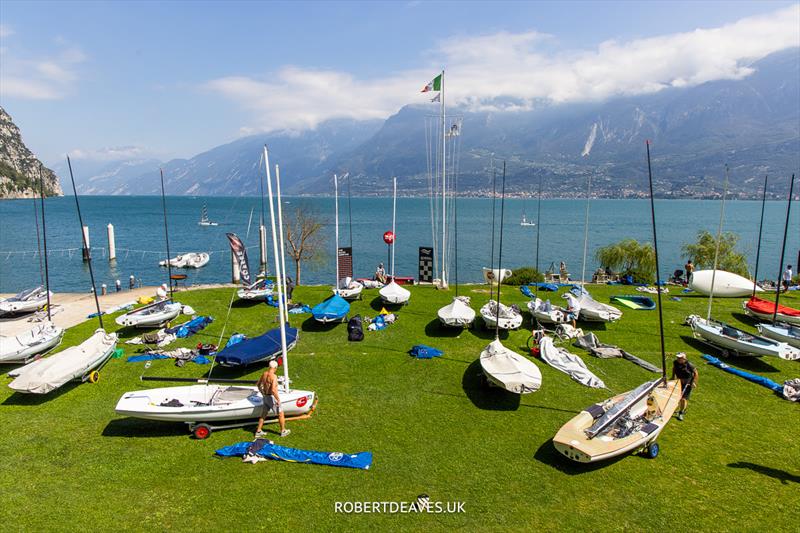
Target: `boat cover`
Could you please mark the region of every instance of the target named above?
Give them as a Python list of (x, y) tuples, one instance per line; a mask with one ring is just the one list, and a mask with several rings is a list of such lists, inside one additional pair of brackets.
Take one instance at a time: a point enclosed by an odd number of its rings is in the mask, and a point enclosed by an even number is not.
[(178, 338), (184, 338), (189, 337), (200, 331), (213, 322), (213, 318), (209, 316), (199, 316), (195, 318), (177, 326), (165, 329), (165, 333), (169, 334), (173, 334)]
[(244, 461), (256, 463), (261, 458), (290, 462), (324, 465), (362, 469), (366, 470), (370, 468), (372, 461), (372, 452), (361, 452), (353, 454), (349, 454), (338, 452), (324, 452), (298, 449), (277, 445), (266, 439), (257, 439), (253, 441), (242, 442), (216, 450), (216, 455), (223, 457), (243, 457)]
[(379, 290), (379, 293), (382, 299), (387, 303), (400, 304), (407, 302), (410, 297), (410, 291), (400, 286), (394, 280)]
[(641, 310), (654, 310), (656, 307), (655, 301), (648, 297), (636, 295), (616, 295), (611, 297), (611, 301), (616, 302), (632, 309)]
[[(756, 297), (752, 297), (746, 304), (746, 307), (756, 313), (772, 315), (775, 311), (775, 302), (769, 301)], [(793, 317), (800, 317), (800, 310), (778, 304), (777, 313)]]
[(315, 320), (323, 322), (340, 321), (345, 319), (350, 310), (350, 305), (345, 299), (335, 294), (313, 307), (311, 310), (312, 315)]
[(593, 388), (605, 388), (604, 382), (591, 372), (579, 356), (568, 351), (563, 348), (556, 347), (550, 337), (543, 335), (539, 343), (540, 353), (540, 357), (551, 366), (556, 369), (567, 374), (574, 380), (586, 386)]
[(489, 379), (510, 392), (518, 394), (524, 394), (537, 391), (542, 385), (542, 375), (537, 366), (531, 361), (504, 346), (499, 339), (494, 339), (484, 350), (480, 356), (480, 363), (483, 370)]
[(616, 358), (621, 357), (649, 371), (656, 373), (661, 373), (660, 369), (654, 365), (613, 345), (601, 343), (597, 337), (592, 331), (587, 334), (579, 337), (573, 342), (574, 346), (582, 348), (588, 351), (593, 355), (600, 358)]
[(600, 313), (604, 312), (608, 314), (610, 322), (617, 320), (622, 317), (622, 312), (618, 309), (610, 305), (599, 302), (592, 298), (588, 291), (582, 287), (575, 286), (571, 289), (571, 293), (577, 297), (578, 303), (582, 311), (593, 311), (596, 313)]
[(425, 345), (420, 344), (413, 346), (409, 353), (416, 358), (421, 359), (430, 359), (442, 356), (444, 352), (438, 349)]
[(742, 377), (747, 380), (770, 389), (782, 395), (784, 387), (768, 378), (747, 372), (731, 366), (723, 362), (719, 359), (710, 355), (705, 354), (701, 357), (709, 362), (708, 363), (729, 373)]
[(469, 305), (469, 297), (460, 296), (454, 297), (452, 302), (438, 311), (438, 315), (441, 321), (447, 325), (456, 326), (466, 326), (472, 323), (475, 317), (475, 311)]
[[(228, 345), (216, 355), (216, 363), (228, 366), (242, 366), (264, 361), (278, 357), (281, 352), (281, 343), (280, 328), (275, 328), (259, 336), (242, 340), (232, 345)], [(287, 348), (291, 349), (297, 341), (298, 330), (285, 324)]]

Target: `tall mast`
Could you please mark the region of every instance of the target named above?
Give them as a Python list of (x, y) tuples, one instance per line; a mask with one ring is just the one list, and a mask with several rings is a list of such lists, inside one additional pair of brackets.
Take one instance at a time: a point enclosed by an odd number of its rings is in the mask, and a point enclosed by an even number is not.
[(447, 288), (447, 283), (446, 250), (447, 246), (446, 235), (446, 201), (447, 197), (446, 182), (446, 161), (447, 157), (446, 148), (446, 126), (444, 80), (445, 72), (443, 68), (441, 75), (440, 97), (441, 115), (442, 145), (442, 238), (442, 257), (441, 261), (442, 271), (442, 275), (441, 284), (442, 288)]
[[(535, 249), (536, 255), (535, 259), (536, 263), (536, 271), (540, 273), (539, 254), (540, 231), (541, 225), (540, 219), (541, 209), (542, 178), (540, 174), (538, 191), (537, 210), (537, 219), (536, 223), (537, 227), (536, 242), (536, 247)], [(536, 283), (535, 288), (535, 294), (538, 298), (538, 288), (540, 284)]]
[(504, 213), (505, 189), (506, 163), (504, 160), (503, 167), (502, 185), (501, 188), (501, 209), (500, 232), (500, 236), (498, 250), (498, 265), (497, 288), (496, 317), (496, 328), (495, 326), (496, 339), (499, 339), (499, 326), (500, 298), (502, 275), (502, 253), (503, 235)]
[(264, 156), (266, 171), (266, 176), (273, 245), (273, 253), (275, 265), (276, 279), (276, 286), (278, 293), (279, 322), (282, 356), (284, 371), (284, 391), (288, 391), (289, 387), (289, 380), (287, 356), (288, 352), (287, 348), (284, 315), (284, 301), (282, 279), (282, 273), (279, 253), (278, 248), (278, 236), (273, 198), (272, 184), (269, 161), (268, 150), (265, 144), (264, 149)]
[[(491, 161), (492, 185), (492, 223), (491, 242), (490, 265), (490, 273), (493, 278), (494, 275), (494, 252), (495, 230), (496, 194), (496, 172), (493, 165), (493, 157)], [(492, 285), (492, 281), (497, 281), (491, 278), (490, 279), (490, 301), (494, 296), (494, 289)], [(498, 278), (500, 273), (498, 268)]]
[(661, 291), (658, 282), (660, 275), (657, 238), (656, 224), (654, 204), (653, 182), (652, 175), (649, 141), (646, 141), (648, 171), (650, 195), (651, 217), (652, 224), (655, 259), (656, 279), (656, 289), (658, 305), (659, 321), (660, 342), (662, 365), (662, 379), (666, 380), (666, 359), (663, 320)]
[(753, 289), (751, 298), (755, 298), (757, 288), (757, 284), (759, 263), (762, 234), (767, 188), (768, 176), (765, 175), (763, 192), (762, 197), (762, 203), (758, 237), (756, 258), (753, 285)]
[(586, 203), (585, 216), (585, 221), (584, 242), (583, 251), (582, 272), (581, 281), (582, 289), (585, 285), (585, 272), (587, 255), (588, 237), (588, 231), (589, 215), (591, 191), (591, 183), (592, 175), (590, 172), (588, 179)]
[(709, 297), (707, 316), (707, 320), (710, 320), (711, 316), (712, 305), (715, 283), (716, 272), (718, 264), (718, 259), (723, 223), (725, 202), (727, 194), (728, 184), (728, 166), (726, 163), (725, 170), (725, 178), (718, 230), (712, 275), (711, 285)]
[(396, 231), (396, 203), (397, 181), (396, 176), (393, 179), (393, 208), (392, 225), (392, 229), (393, 239), (391, 247), (391, 260), (392, 282), (395, 282), (395, 259)]
[(455, 296), (458, 296), (459, 281), (458, 272), (458, 194), (458, 173), (454, 173), (453, 190), (454, 229), (454, 263), (455, 285)]
[[(167, 217), (165, 198), (165, 191), (163, 169), (160, 169), (162, 207), (164, 222), (165, 237), (167, 257), (166, 262), (168, 274), (168, 283), (170, 298), (173, 298), (172, 276), (171, 271), (171, 258), (169, 246), (169, 241)], [(206, 213), (204, 204), (204, 214)], [(208, 218), (206, 214), (204, 218)]]
[[(86, 233), (83, 230), (83, 223), (76, 186), (69, 156), (67, 156), (67, 159), (76, 206), (82, 238), (82, 243), (85, 250), (89, 249), (86, 237)], [(104, 329), (102, 315), (100, 310), (98, 297), (93, 273), (91, 253), (87, 253), (87, 260), (95, 303), (99, 324), (101, 329)]]
[[(281, 278), (283, 286), (283, 292), (287, 299), (284, 306), (282, 319), (287, 323), (289, 319), (287, 306), (288, 302), (288, 296), (286, 278), (286, 273), (284, 241), (285, 240), (284, 233), (282, 213), (281, 187), (280, 172), (279, 165), (275, 164), (276, 178), (276, 190), (278, 225), (280, 240), (280, 265), (282, 272)], [(298, 280), (293, 280), (296, 285)]]
[(335, 265), (336, 277), (334, 287), (334, 293), (338, 295), (340, 274), (339, 269), (339, 223), (338, 200), (338, 178), (336, 174), (334, 174), (335, 198)]
[(44, 260), (44, 267), (45, 285), (47, 300), (47, 312), (48, 320), (52, 320), (51, 311), (49, 276), (46, 233), (45, 200), (45, 191), (43, 175), (41, 166), (41, 162), (39, 166), (40, 190), (41, 213), (42, 221), (43, 252)]
[(779, 268), (778, 283), (776, 289), (776, 297), (775, 306), (773, 314), (773, 325), (777, 320), (777, 313), (780, 295), (780, 289), (785, 253), (785, 249), (790, 218), (793, 189), (795, 179), (795, 175), (792, 174), (790, 185), (789, 196), (787, 205), (787, 209), (785, 226)]

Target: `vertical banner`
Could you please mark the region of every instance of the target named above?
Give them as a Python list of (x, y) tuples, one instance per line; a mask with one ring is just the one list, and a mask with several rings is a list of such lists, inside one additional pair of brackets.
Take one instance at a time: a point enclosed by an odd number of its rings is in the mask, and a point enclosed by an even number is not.
[(337, 256), (339, 275), (340, 279), (343, 279), (347, 277), (353, 278), (352, 247), (340, 247), (337, 251)]
[(233, 233), (225, 233), (230, 243), (232, 253), (238, 263), (241, 282), (246, 286), (250, 286), (252, 282), (250, 275), (246, 248), (238, 236)]
[(418, 282), (433, 282), (433, 247), (419, 247), (419, 271)]

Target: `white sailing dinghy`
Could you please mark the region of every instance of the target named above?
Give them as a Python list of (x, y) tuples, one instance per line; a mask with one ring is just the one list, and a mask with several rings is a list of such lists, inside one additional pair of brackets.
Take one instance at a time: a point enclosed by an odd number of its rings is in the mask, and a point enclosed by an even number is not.
[(470, 300), (468, 296), (455, 296), (450, 304), (439, 309), (437, 314), (442, 325), (453, 327), (467, 327), (471, 325), (475, 318), (477, 312), (469, 306)]
[(36, 358), (41, 356), (59, 345), (63, 337), (64, 329), (56, 326), (49, 321), (46, 321), (17, 336), (0, 336), (0, 363), (27, 363)]
[(156, 302), (133, 310), (116, 318), (115, 322), (120, 326), (144, 328), (157, 327), (174, 319), (180, 314), (183, 307), (180, 303), (167, 300), (168, 301)]
[(210, 254), (203, 252), (188, 254), (190, 256), (185, 263), (184, 268), (200, 268), (206, 265), (210, 260)]
[(73, 380), (97, 382), (98, 376), (97, 370), (105, 364), (116, 349), (117, 337), (116, 333), (107, 333), (104, 329), (100, 328), (88, 339), (79, 345), (70, 347), (46, 358), (38, 359), (24, 366), (9, 372), (9, 376), (16, 378), (8, 385), (12, 389), (20, 393), (46, 394)]
[(774, 324), (759, 324), (756, 326), (763, 337), (775, 340), (779, 342), (786, 343), (796, 348), (800, 348), (800, 326), (779, 322)]
[(613, 306), (594, 300), (586, 290), (581, 288), (573, 288), (571, 292), (577, 298), (580, 308), (579, 319), (588, 322), (614, 322), (618, 320), (622, 317), (622, 311)]
[(218, 223), (213, 221), (209, 219), (208, 215), (207, 206), (208, 205), (204, 204), (201, 211), (201, 218), (197, 225), (204, 226), (218, 226)]
[(378, 291), (383, 302), (387, 304), (400, 305), (406, 304), (410, 298), (410, 292), (396, 283), (395, 278), (395, 269), (396, 221), (396, 193), (397, 189), (396, 182), (396, 178), (393, 178), (393, 204), (392, 233), (395, 239), (391, 245), (391, 281)]
[[(140, 419), (170, 421), (187, 423), (194, 436), (201, 439), (207, 438), (213, 429), (243, 426), (263, 415), (263, 398), (254, 383), (231, 385), (237, 380), (219, 380), (215, 383), (210, 378), (197, 380), (195, 385), (170, 387), (128, 392), (122, 395), (115, 408), (118, 414)], [(279, 378), (281, 408), (287, 419), (308, 417), (316, 404), (316, 394), (312, 391), (291, 389), (288, 371), (288, 354), (285, 328), (281, 328), (281, 347), (284, 375)], [(285, 272), (278, 250), (277, 236), (282, 233), (277, 230), (268, 155), (265, 147), (265, 155), (275, 265), (279, 310), (279, 323), (287, 324), (288, 316), (284, 303), (282, 283)], [(273, 410), (270, 414), (277, 417), (277, 413)], [(279, 184), (280, 177), (278, 173), (276, 179)], [(229, 424), (218, 425), (221, 421)]]
[(52, 297), (52, 292), (47, 291), (44, 287), (40, 286), (23, 291), (13, 296), (4, 299), (0, 299), (0, 315), (7, 314), (18, 314), (34, 312), (46, 305), (48, 300), (48, 296)]
[(543, 300), (537, 297), (535, 297), (526, 304), (529, 310), (536, 321), (545, 324), (561, 324), (569, 322), (567, 309), (559, 306), (553, 306), (549, 300)]
[(357, 300), (361, 298), (361, 294), (364, 288), (363, 284), (349, 277), (346, 277), (339, 280), (339, 288), (334, 290), (334, 293), (348, 301), (353, 300)]
[[(8, 373), (15, 378), (8, 386), (14, 390), (21, 393), (46, 394), (73, 380), (96, 382), (99, 378), (99, 370), (110, 358), (116, 349), (117, 337), (116, 333), (107, 333), (103, 328), (103, 322), (94, 281), (91, 257), (86, 264), (88, 264), (98, 318), (100, 326), (91, 337), (79, 345), (70, 347), (46, 358), (41, 358)], [(70, 173), (84, 248), (88, 248), (84, 231), (81, 213), (69, 156), (67, 160)]]
[(552, 339), (546, 335), (542, 334), (539, 342), (540, 358), (554, 368), (568, 375), (574, 380), (590, 388), (606, 388), (604, 382), (589, 370), (585, 363), (578, 355), (574, 354), (563, 348), (555, 346)]
[[(738, 297), (750, 295), (753, 290), (754, 282), (737, 274), (717, 269), (715, 273), (714, 269), (708, 270), (695, 271), (692, 275), (689, 281), (688, 287), (697, 292), (706, 295), (710, 295), (713, 289), (714, 296), (721, 297)], [(761, 288), (756, 285), (756, 292), (764, 292)]]
[(498, 304), (495, 300), (491, 300), (481, 307), (480, 312), (487, 328), (491, 329), (496, 327), (505, 330), (512, 330), (517, 329), (522, 325), (523, 319), (522, 315), (513, 308), (500, 303)]
[[(661, 298), (660, 292), (658, 296), (659, 324), (662, 362), (661, 366), (662, 376), (655, 380), (645, 382), (629, 392), (617, 395), (603, 402), (587, 407), (563, 426), (552, 439), (556, 450), (571, 460), (584, 463), (602, 461), (630, 452), (646, 451), (648, 457), (655, 458), (659, 452), (659, 445), (655, 442), (677, 408), (681, 397), (681, 389), (679, 380), (667, 381)], [(652, 173), (650, 163), (649, 141), (647, 147), (648, 172), (650, 188), (650, 199), (656, 270), (656, 279), (660, 279), (658, 261), (658, 244), (656, 231)]]
[(800, 350), (784, 342), (752, 334), (726, 324), (694, 315), (690, 315), (686, 320), (693, 332), (693, 336), (700, 341), (711, 345), (724, 353), (741, 356), (773, 356), (788, 360), (795, 360), (800, 359)]

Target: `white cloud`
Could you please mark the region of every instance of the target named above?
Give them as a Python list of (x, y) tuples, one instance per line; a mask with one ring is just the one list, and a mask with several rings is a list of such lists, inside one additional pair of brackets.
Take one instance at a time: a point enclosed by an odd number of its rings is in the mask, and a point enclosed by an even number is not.
[(0, 38), (6, 38), (14, 34), (14, 29), (9, 26), (5, 24), (0, 24)]
[(128, 145), (129, 146), (106, 147), (95, 149), (74, 149), (68, 152), (68, 156), (72, 159), (79, 160), (104, 161), (117, 161), (141, 159), (145, 159), (155, 157), (154, 152), (142, 146)]
[[(0, 98), (16, 98), (36, 100), (50, 100), (61, 99), (73, 89), (78, 76), (78, 67), (88, 58), (79, 48), (56, 38), (56, 49), (45, 55), (30, 55), (26, 51), (13, 47), (4, 46), (2, 50), (3, 67), (0, 71)], [(0, 32), (4, 37), (14, 32), (7, 27), (1, 27)]]
[[(753, 73), (750, 63), (773, 52), (800, 45), (800, 3), (768, 14), (745, 18), (720, 27), (633, 40), (628, 42), (606, 41), (591, 50), (568, 50), (552, 53), (552, 37), (535, 31), (517, 33), (501, 32), (488, 35), (450, 38), (442, 41), (431, 56), (447, 66), (446, 79), (447, 101), (477, 109), (527, 110), (541, 100), (557, 103), (600, 100), (615, 96), (651, 93), (670, 87), (686, 87), (721, 79), (740, 79)], [(287, 66), (270, 75), (268, 79), (236, 76), (213, 79), (204, 86), (254, 113), (256, 123), (242, 127), (243, 132), (312, 128), (321, 122), (333, 118), (384, 118), (405, 104), (427, 102), (428, 95), (418, 95), (420, 88), (432, 78), (440, 67), (427, 61), (418, 69), (400, 72), (380, 79), (359, 79), (345, 72)]]

